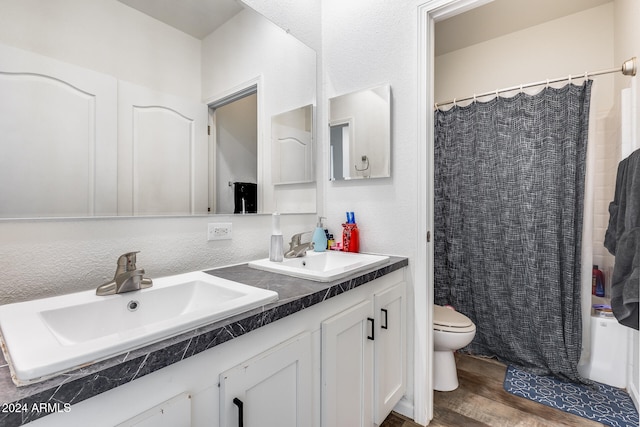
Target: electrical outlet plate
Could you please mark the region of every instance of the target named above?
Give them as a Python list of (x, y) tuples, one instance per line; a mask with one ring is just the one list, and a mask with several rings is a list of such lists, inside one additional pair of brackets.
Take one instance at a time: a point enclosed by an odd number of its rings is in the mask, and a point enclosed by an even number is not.
[(208, 237), (207, 241), (218, 240), (228, 240), (232, 239), (232, 223), (208, 223), (208, 231), (207, 235)]

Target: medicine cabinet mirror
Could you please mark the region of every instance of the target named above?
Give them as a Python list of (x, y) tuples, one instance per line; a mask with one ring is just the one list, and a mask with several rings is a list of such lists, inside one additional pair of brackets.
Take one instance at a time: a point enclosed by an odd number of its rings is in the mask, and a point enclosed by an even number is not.
[(382, 178), (390, 176), (390, 144), (391, 92), (389, 84), (335, 97), (329, 100), (330, 154), (329, 164), (330, 168), (330, 180), (346, 180), (370, 178)]
[[(316, 212), (316, 186), (312, 179), (301, 179), (299, 183), (282, 186), (282, 173), (275, 180), (272, 172), (271, 117), (316, 102), (316, 52), (238, 0), (202, 0), (195, 2), (160, 2), (156, 0), (102, 0), (98, 2), (59, 0), (4, 1), (0, 18), (0, 202), (0, 218), (30, 218), (157, 215), (232, 214), (234, 210), (216, 209), (215, 195), (225, 207), (234, 203), (233, 181), (254, 185), (256, 206), (246, 206), (245, 212), (269, 213), (277, 210), (284, 213)], [(246, 153), (241, 149), (216, 152), (216, 130), (210, 105), (249, 86), (255, 89), (256, 149)], [(230, 170), (224, 178), (216, 179), (215, 161), (231, 153), (238, 158), (226, 164), (253, 165), (253, 173)], [(191, 16), (186, 27), (177, 21)]]

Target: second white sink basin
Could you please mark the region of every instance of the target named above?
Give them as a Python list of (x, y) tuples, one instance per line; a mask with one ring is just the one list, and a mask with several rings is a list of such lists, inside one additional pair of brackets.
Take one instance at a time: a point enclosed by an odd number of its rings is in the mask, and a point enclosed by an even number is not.
[(248, 265), (253, 268), (316, 281), (325, 282), (333, 281), (372, 267), (382, 265), (388, 262), (389, 256), (333, 251), (318, 252), (308, 251), (306, 256), (302, 257), (285, 259), (281, 262), (272, 262), (266, 259), (249, 262)]
[(2, 349), (10, 366), (14, 382), (19, 385), (35, 382), (66, 371), (122, 353), (255, 308), (279, 299), (276, 292), (241, 284), (201, 272), (194, 272), (152, 280), (153, 286), (143, 290), (108, 296), (96, 296), (93, 290), (55, 297), (0, 306), (0, 329), (3, 341)]

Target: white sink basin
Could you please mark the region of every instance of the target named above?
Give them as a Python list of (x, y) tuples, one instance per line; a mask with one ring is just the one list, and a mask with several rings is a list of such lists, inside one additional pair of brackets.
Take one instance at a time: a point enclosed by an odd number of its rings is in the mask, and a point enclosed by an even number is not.
[(69, 370), (110, 357), (255, 308), (279, 299), (276, 292), (241, 284), (201, 272), (194, 272), (152, 280), (154, 286), (143, 290), (108, 296), (96, 296), (93, 290), (55, 297), (0, 306), (0, 329), (3, 341), (2, 349), (10, 366), (14, 382), (19, 386), (42, 380)]
[(324, 282), (336, 280), (369, 268), (387, 263), (389, 259), (389, 256), (334, 251), (316, 252), (308, 251), (306, 256), (297, 258), (286, 258), (281, 262), (272, 262), (266, 259), (249, 262), (250, 267), (295, 277)]

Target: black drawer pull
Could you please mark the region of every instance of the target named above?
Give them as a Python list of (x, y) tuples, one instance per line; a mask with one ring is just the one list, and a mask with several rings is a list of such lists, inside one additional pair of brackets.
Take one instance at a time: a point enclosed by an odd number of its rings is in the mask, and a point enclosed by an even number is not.
[(234, 397), (233, 402), (236, 406), (237, 406), (239, 411), (238, 420), (238, 427), (243, 427), (243, 402), (239, 399)]
[(373, 318), (368, 317), (367, 319), (371, 324), (371, 335), (368, 335), (367, 337), (368, 339), (373, 341), (375, 338), (375, 322)]
[(387, 309), (381, 309), (381, 311), (383, 314), (384, 323), (383, 324), (381, 320), (381, 329), (388, 329), (388, 313)]

